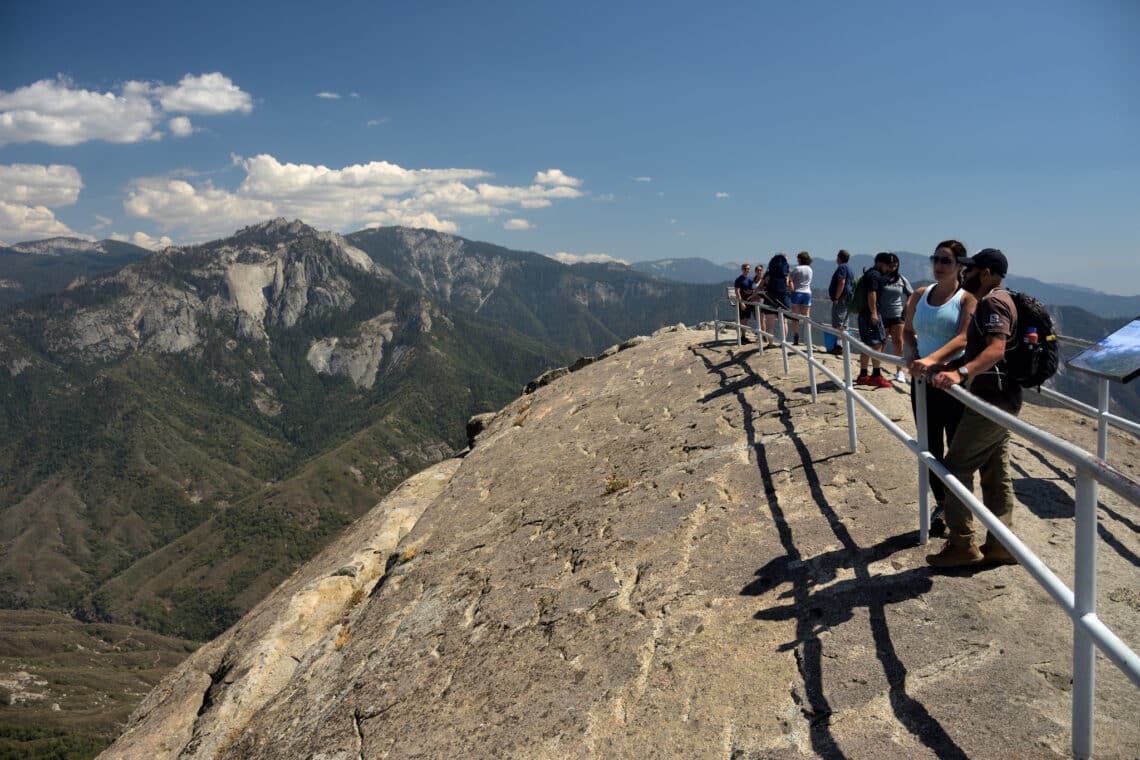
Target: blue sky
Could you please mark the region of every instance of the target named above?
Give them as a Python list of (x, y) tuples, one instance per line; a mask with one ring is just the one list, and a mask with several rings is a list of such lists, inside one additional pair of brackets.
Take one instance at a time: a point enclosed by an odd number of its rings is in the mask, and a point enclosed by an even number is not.
[(576, 3), (81, 3), (17, 0), (0, 5), (0, 238), (9, 242), (60, 233), (182, 243), (218, 237), (267, 216), (284, 215), (343, 232), (379, 224), (418, 224), (538, 253), (602, 254), (630, 261), (689, 255), (734, 262), (805, 249), (829, 261), (837, 249), (928, 251), (938, 240), (957, 236), (972, 250), (995, 245), (1006, 251), (1014, 273), (1080, 284), (1118, 294), (1140, 294), (1136, 253), (1140, 192), (1140, 5), (1132, 0), (926, 3), (903, 2)]

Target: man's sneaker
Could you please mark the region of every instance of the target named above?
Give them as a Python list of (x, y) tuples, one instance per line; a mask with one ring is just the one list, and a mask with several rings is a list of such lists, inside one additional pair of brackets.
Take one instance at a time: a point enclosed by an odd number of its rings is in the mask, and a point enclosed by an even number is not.
[(985, 564), (990, 565), (1013, 565), (1018, 564), (1017, 559), (995, 538), (991, 535), (987, 535), (987, 538), (980, 548)]
[(890, 381), (882, 375), (874, 375), (869, 378), (868, 385), (871, 385), (872, 387), (889, 388), (893, 387)]
[(856, 379), (854, 383), (856, 385), (871, 385), (871, 377), (866, 374), (860, 374)]
[(927, 555), (926, 559), (929, 565), (941, 568), (951, 568), (972, 566), (981, 564), (984, 558), (982, 552), (974, 544), (962, 545), (956, 545), (947, 540), (941, 551), (934, 554)]
[(896, 374), (895, 380), (900, 383), (906, 383), (908, 379), (906, 373), (900, 369)]

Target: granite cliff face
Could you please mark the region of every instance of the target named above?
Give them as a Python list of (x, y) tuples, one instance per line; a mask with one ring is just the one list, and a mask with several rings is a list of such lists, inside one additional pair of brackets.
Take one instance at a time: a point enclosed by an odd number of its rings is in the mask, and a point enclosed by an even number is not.
[[(862, 414), (859, 451), (849, 454), (842, 396), (825, 385), (812, 405), (801, 369), (784, 378), (777, 355), (713, 343), (711, 332), (679, 330), (632, 342), (570, 373), (554, 373), (540, 386), (471, 428), (477, 442), (465, 458), (448, 460), (410, 479), (222, 636), (200, 649), (148, 697), (105, 758), (130, 758), (629, 757), (1067, 757), (1071, 627), (1042, 590), (1017, 566), (947, 576), (931, 572), (916, 541), (915, 467), (900, 445)], [(1072, 481), (1065, 469), (1015, 442), (1019, 534), (1063, 576), (1071, 569)], [(1100, 615), (1119, 632), (1140, 631), (1135, 562), (1140, 549), (1134, 508), (1104, 494)], [(1098, 757), (1132, 757), (1140, 743), (1137, 690), (1109, 666), (1098, 680)], [(1025, 417), (1088, 446), (1096, 432), (1064, 412), (1026, 407)], [(889, 417), (910, 428), (909, 402), (903, 388), (868, 391)], [(1114, 461), (1136, 474), (1137, 443), (1113, 437)]]

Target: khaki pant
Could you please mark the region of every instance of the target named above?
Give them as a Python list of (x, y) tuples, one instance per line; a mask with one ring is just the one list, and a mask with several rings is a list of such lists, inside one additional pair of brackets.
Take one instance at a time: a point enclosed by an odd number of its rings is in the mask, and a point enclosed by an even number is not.
[[(1012, 527), (1014, 503), (1014, 497), (1010, 475), (1008, 447), (1010, 435), (1008, 430), (966, 407), (951, 441), (944, 465), (968, 488), (972, 490), (974, 471), (979, 472), (984, 506), (1006, 526)], [(952, 492), (947, 492), (944, 515), (950, 542), (955, 545), (974, 544), (974, 518), (969, 509)]]

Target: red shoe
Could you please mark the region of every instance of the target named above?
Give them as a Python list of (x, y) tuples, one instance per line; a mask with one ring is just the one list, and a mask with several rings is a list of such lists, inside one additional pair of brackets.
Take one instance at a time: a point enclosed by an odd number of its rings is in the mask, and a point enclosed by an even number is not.
[(892, 388), (893, 386), (890, 380), (888, 380), (884, 375), (874, 375), (869, 379), (869, 383), (872, 387), (887, 388)]
[(864, 374), (860, 374), (856, 379), (854, 383), (856, 385), (870, 385), (872, 384), (870, 375)]

